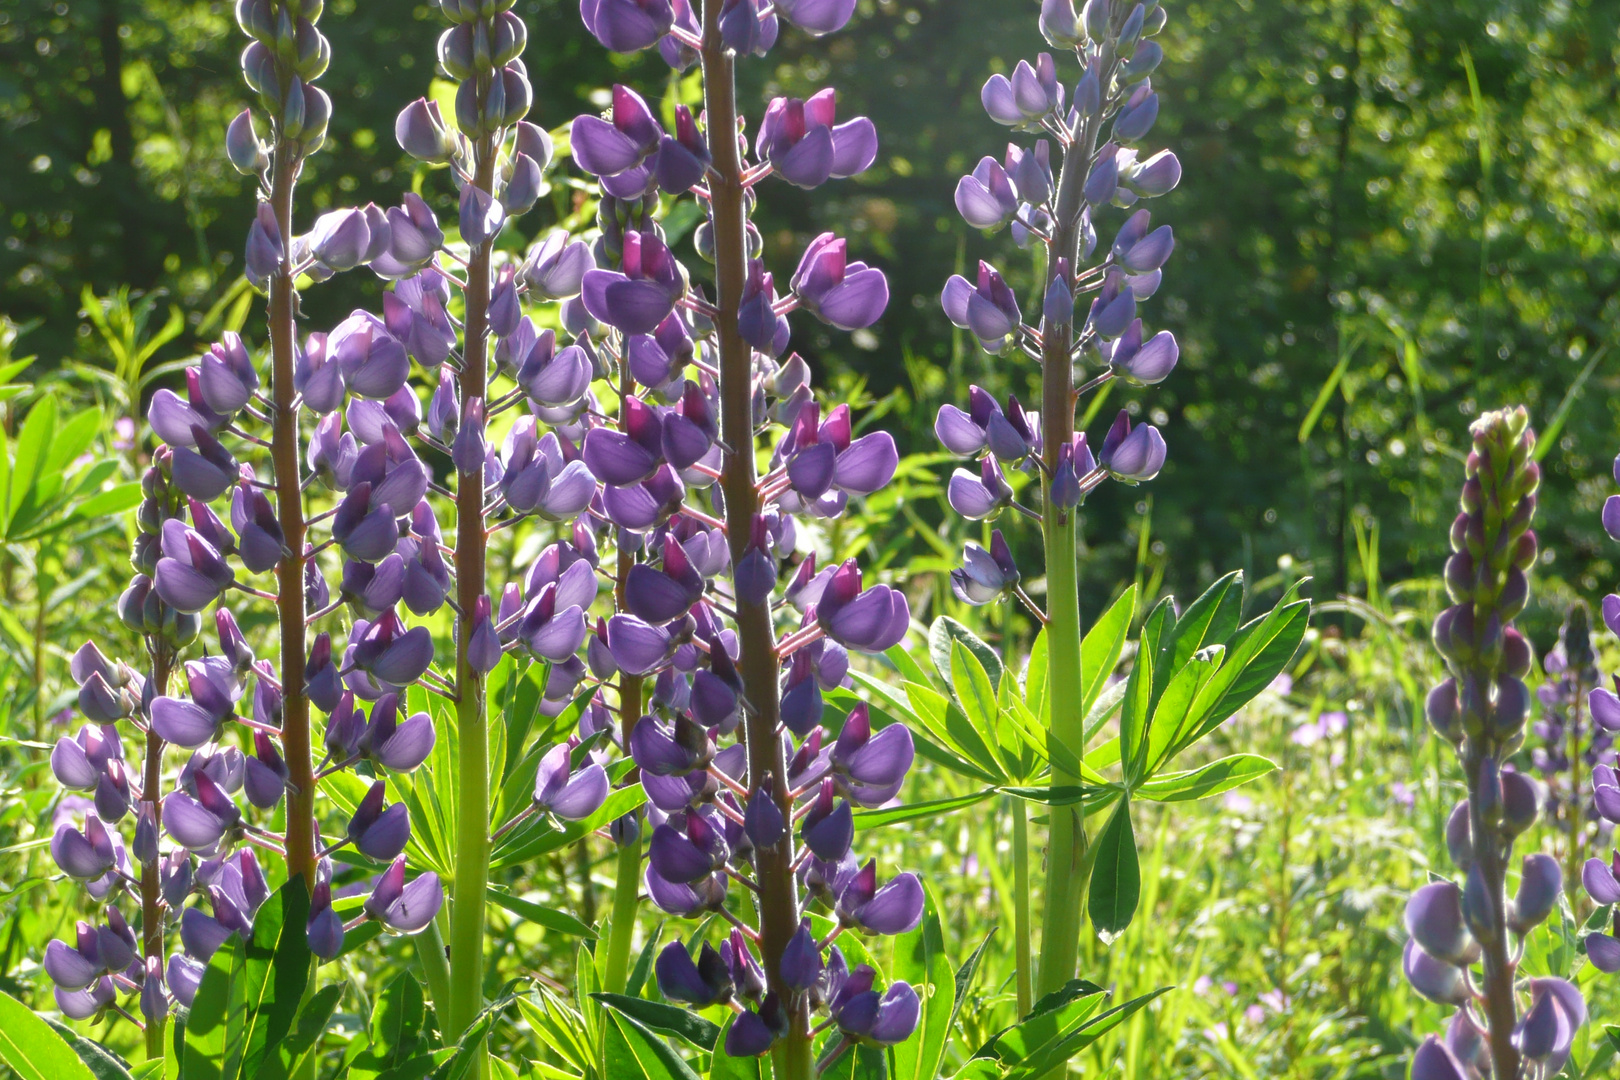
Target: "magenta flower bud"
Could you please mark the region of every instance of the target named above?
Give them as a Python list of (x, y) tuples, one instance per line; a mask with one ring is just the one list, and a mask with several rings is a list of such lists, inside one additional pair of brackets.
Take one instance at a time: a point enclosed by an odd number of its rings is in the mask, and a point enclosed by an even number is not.
[(1168, 193), (1179, 184), (1182, 172), (1179, 161), (1173, 153), (1166, 149), (1135, 166), (1125, 181), (1132, 189), (1143, 197), (1155, 197)]
[(1055, 48), (1071, 48), (1085, 42), (1085, 32), (1076, 13), (1073, 0), (1043, 0), (1039, 24), (1043, 36)]
[(817, 606), (817, 620), (831, 639), (846, 647), (868, 652), (881, 652), (902, 640), (910, 624), (909, 607), (904, 595), (886, 585), (876, 585), (861, 592), (861, 573), (852, 558), (834, 572)]
[(100, 958), (96, 935), (89, 923), (78, 922), (78, 934), (81, 946), (76, 948), (60, 940), (51, 940), (46, 947), (42, 965), (56, 987), (68, 990), (81, 990), (89, 986), (105, 973), (107, 966)]
[(1465, 873), (1473, 864), (1474, 855), (1472, 842), (1468, 799), (1463, 799), (1456, 804), (1448, 819), (1446, 830), (1446, 841), (1449, 855), (1456, 867)]
[(1610, 865), (1600, 858), (1592, 857), (1583, 864), (1582, 873), (1582, 883), (1587, 892), (1597, 904), (1604, 905), (1620, 902), (1620, 883)]
[(867, 1045), (890, 1046), (903, 1042), (914, 1032), (920, 1017), (920, 1000), (912, 987), (906, 982), (896, 982), (880, 997), (874, 989), (850, 998), (840, 1008), (837, 1018), (839, 1030), (848, 1038)]
[(830, 758), (838, 790), (856, 804), (866, 807), (881, 806), (895, 797), (914, 760), (915, 752), (912, 736), (904, 724), (893, 724), (872, 735), (868, 707), (863, 703), (851, 710), (831, 751)]
[(1468, 1080), (1469, 1074), (1447, 1045), (1434, 1036), (1429, 1036), (1414, 1054), (1410, 1074), (1411, 1080)]
[(537, 770), (534, 791), (534, 803), (539, 809), (550, 812), (560, 819), (571, 821), (583, 820), (593, 815), (606, 799), (610, 787), (606, 773), (600, 764), (590, 761), (577, 771), (571, 773), (570, 748), (566, 742), (554, 747), (543, 756)]
[(1062, 90), (1056, 79), (1055, 66), (1050, 54), (1042, 53), (1035, 67), (1025, 60), (1018, 61), (1011, 78), (999, 73), (992, 75), (981, 90), (981, 103), (992, 120), (1007, 126), (1024, 129), (1033, 129), (1039, 126), (1039, 121), (1060, 106), (1062, 98)]

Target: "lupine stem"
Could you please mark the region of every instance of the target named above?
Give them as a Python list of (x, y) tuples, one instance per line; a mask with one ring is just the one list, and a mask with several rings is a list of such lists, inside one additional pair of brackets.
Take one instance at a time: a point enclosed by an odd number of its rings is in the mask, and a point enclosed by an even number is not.
[[(165, 918), (161, 888), (159, 862), (143, 864), (141, 874), (141, 893), (143, 958), (159, 957), (160, 963), (165, 953)], [(148, 729), (141, 787), (143, 800), (151, 805), (155, 824), (161, 832), (161, 801), (156, 795), (161, 789), (164, 740)], [(169, 647), (155, 636), (147, 639), (154, 646), (150, 651), (152, 666), (151, 676), (156, 693), (163, 694), (166, 690), (174, 657)], [(145, 1030), (147, 1060), (162, 1060), (164, 1056), (166, 1016), (147, 1020)]]
[(1030, 923), (1028, 837), (1026, 808), (1022, 799), (1013, 796), (1011, 803), (1013, 833), (1014, 917), (1017, 1007), (1019, 1016), (1027, 1015), (1033, 1006), (1031, 930)]
[[(456, 702), (459, 769), (455, 876), (451, 894), (450, 989), (447, 1035), (456, 1039), (471, 1026), (482, 1006), (486, 890), (491, 847), (489, 821), (488, 733), (483, 677), (468, 660), (471, 627), (468, 619), (484, 589), (487, 538), (483, 516), (483, 465), (480, 461), (474, 474), (458, 476), (455, 569), (459, 611), (456, 635)], [(465, 352), (459, 383), (463, 405), (486, 399), (491, 238), (474, 248), (469, 259), (465, 297)], [(488, 135), (475, 142), (473, 184), (487, 192), (492, 191), (496, 148)], [(484, 1075), (483, 1050), (478, 1051), (476, 1076)], [(487, 76), (480, 76), (480, 102), (487, 91)]]
[(278, 140), (272, 166), (271, 203), (284, 249), (283, 261), (271, 278), (268, 315), (274, 403), (271, 452), (276, 488), (276, 510), (285, 545), (292, 555), (283, 557), (277, 565), (280, 654), (279, 670), (283, 691), (282, 752), (289, 771), (286, 807), (286, 858), (289, 880), (300, 875), (311, 890), (316, 880), (316, 839), (314, 835), (314, 780), (309, 723), (309, 705), (305, 690), (306, 638), (304, 572), (305, 521), (301, 485), (298, 413), (294, 383), (296, 319), (291, 237), (293, 192), (300, 166), (299, 156), (287, 140)]
[[(622, 993), (628, 984), (629, 960), (640, 888), (642, 843), (638, 832), (636, 838), (621, 844), (618, 848), (615, 873), (615, 888), (607, 949), (604, 987), (608, 992)], [(621, 671), (619, 677), (619, 706), (621, 746), (628, 755), (632, 733), (641, 713), (643, 684), (641, 677)], [(635, 562), (634, 552), (627, 540), (626, 531), (621, 531), (617, 545), (617, 561), (615, 579), (615, 597), (618, 610), (627, 610), (628, 579)], [(634, 389), (627, 363), (621, 370), (620, 397), (622, 402)], [(626, 777), (627, 782), (634, 782), (634, 775)]]
[[(1078, 591), (1077, 514), (1056, 509), (1050, 497), (1051, 478), (1057, 469), (1059, 448), (1069, 443), (1074, 435), (1073, 319), (1062, 323), (1048, 322), (1043, 329), (1042, 427), (1046, 469), (1042, 471), (1044, 504), (1043, 530), (1047, 575), (1046, 635), (1049, 656), (1047, 700), (1051, 705), (1050, 737), (1082, 760), (1085, 753), (1082, 679), (1079, 661), (1081, 637)], [(1081, 805), (1052, 806), (1047, 857), (1047, 871), (1037, 996), (1053, 993), (1074, 977), (1085, 889), (1087, 837)], [(1100, 116), (1084, 117), (1076, 142), (1064, 150), (1055, 209), (1049, 273), (1057, 274), (1060, 259), (1071, 268), (1078, 264), (1083, 185), (1096, 147)], [(1057, 786), (1079, 785), (1081, 778), (1053, 765), (1052, 783)], [(1105, 53), (1102, 69), (1106, 87), (1112, 58)]]
[[(752, 408), (752, 350), (740, 335), (738, 318), (747, 272), (745, 185), (738, 149), (734, 58), (722, 41), (719, 0), (706, 0), (703, 6), (703, 46), (701, 52), (707, 127), (713, 159), (710, 187), (714, 237), (718, 315), (715, 319), (720, 361), (721, 439), (732, 450), (726, 455), (723, 476), (728, 543), (734, 566), (745, 556), (758, 501)], [(768, 773), (784, 820), (793, 820), (784, 752), (779, 735), (778, 661), (769, 599), (748, 602), (737, 600), (739, 671), (744, 685), (749, 788), (756, 791)], [(780, 959), (800, 920), (797, 885), (792, 868), (792, 836), (785, 834), (775, 846), (756, 849), (761, 956), (769, 987), (781, 987)], [(786, 1035), (772, 1050), (775, 1080), (810, 1080), (814, 1068), (806, 998), (800, 994)]]

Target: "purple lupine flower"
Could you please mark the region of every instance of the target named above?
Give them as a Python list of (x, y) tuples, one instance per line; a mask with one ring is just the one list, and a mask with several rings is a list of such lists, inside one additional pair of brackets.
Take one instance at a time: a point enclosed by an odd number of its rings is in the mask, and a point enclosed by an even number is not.
[(436, 916), (443, 902), (443, 887), (438, 875), (432, 872), (423, 873), (407, 884), (405, 880), (405, 857), (399, 854), (380, 877), (365, 903), (365, 912), (395, 932), (409, 935), (421, 932)]
[(1009, 347), (1021, 325), (1021, 315), (1015, 296), (999, 273), (987, 263), (980, 261), (976, 285), (957, 274), (949, 279), (942, 295), (942, 304), (946, 314), (955, 325), (972, 333), (986, 352), (999, 353)]
[(563, 742), (543, 755), (536, 773), (534, 800), (536, 807), (565, 820), (578, 821), (590, 817), (604, 802), (609, 792), (609, 782), (605, 771), (599, 763), (589, 761), (577, 771), (570, 769), (570, 746)]
[(821, 91), (806, 100), (778, 98), (770, 102), (760, 126), (757, 141), (761, 158), (770, 163), (780, 176), (799, 187), (814, 188), (832, 178), (844, 178), (864, 172), (875, 160), (877, 149), (876, 129), (868, 118), (859, 117), (841, 124), (836, 123), (835, 91), (829, 88)]

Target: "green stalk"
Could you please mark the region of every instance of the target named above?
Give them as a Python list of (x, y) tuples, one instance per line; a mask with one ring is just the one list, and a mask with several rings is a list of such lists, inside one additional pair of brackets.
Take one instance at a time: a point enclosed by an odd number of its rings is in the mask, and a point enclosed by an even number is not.
[[(1071, 357), (1076, 333), (1072, 318), (1061, 323), (1045, 322), (1042, 333), (1042, 404), (1043, 450), (1047, 466), (1043, 473), (1043, 535), (1047, 575), (1049, 739), (1064, 746), (1082, 763), (1085, 752), (1084, 697), (1080, 662), (1081, 626), (1079, 607), (1077, 514), (1054, 509), (1050, 496), (1050, 480), (1056, 468), (1058, 449), (1074, 437), (1077, 398)], [(1082, 804), (1051, 807), (1040, 959), (1036, 982), (1037, 998), (1058, 990), (1075, 977), (1084, 900), (1092, 867)], [(1083, 118), (1073, 141), (1065, 150), (1058, 183), (1049, 265), (1056, 274), (1060, 259), (1068, 262), (1071, 291), (1080, 252), (1084, 181), (1092, 166), (1116, 64), (1112, 43), (1103, 43), (1098, 65), (1105, 98), (1096, 113)], [(1053, 786), (1080, 785), (1080, 776), (1053, 765)]]
[[(615, 886), (603, 982), (605, 991), (622, 994), (628, 983), (629, 963), (640, 891), (642, 845), (639, 833), (635, 839), (620, 846), (616, 855)], [(619, 678), (619, 704), (621, 745), (628, 754), (632, 732), (642, 712), (643, 680), (622, 671)], [(618, 537), (615, 586), (616, 602), (619, 610), (627, 610), (626, 591), (630, 572), (635, 563), (634, 551), (623, 534)], [(632, 391), (631, 377), (626, 366), (621, 372), (620, 395), (623, 401)], [(635, 782), (633, 770), (626, 782)]]
[(1013, 797), (1011, 801), (1013, 828), (1014, 888), (1014, 917), (1017, 1003), (1019, 1017), (1027, 1015), (1033, 1006), (1033, 964), (1030, 922), (1028, 838), (1026, 809), (1023, 800)]
[(421, 933), (414, 938), (419, 958), (422, 964), (430, 1001), (433, 1005), (437, 1015), (442, 1017), (447, 1014), (450, 992), (450, 977), (444, 941), (439, 924), (441, 918), (435, 918)]
[[(472, 1025), (483, 1006), (485, 910), (491, 846), (489, 822), (490, 794), (485, 680), (468, 659), (472, 612), (484, 592), (488, 535), (484, 520), (482, 465), (476, 473), (458, 476), (456, 499), (457, 535), (455, 556), (458, 608), (456, 640), (456, 714), (458, 749), (456, 857), (451, 895), (447, 1037), (458, 1040)], [(464, 410), (474, 399), (487, 403), (491, 239), (472, 249), (467, 268), (463, 365), (458, 381)], [(496, 149), (491, 137), (483, 136), (474, 143), (474, 174), (471, 182), (486, 192), (492, 192)], [(484, 1047), (477, 1049), (473, 1077), (485, 1075)], [(488, 91), (489, 75), (480, 76), (479, 101)]]

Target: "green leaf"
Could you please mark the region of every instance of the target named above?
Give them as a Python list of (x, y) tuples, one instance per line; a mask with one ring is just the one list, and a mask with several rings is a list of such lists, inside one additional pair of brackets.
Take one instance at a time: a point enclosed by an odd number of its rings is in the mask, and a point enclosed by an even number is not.
[(954, 684), (951, 662), (953, 643), (959, 642), (977, 659), (993, 685), (999, 684), (1003, 665), (995, 650), (976, 636), (958, 621), (943, 616), (936, 619), (930, 626), (929, 639), (930, 656), (938, 673), (948, 686)]
[(957, 702), (987, 748), (1001, 750), (1003, 760), (1007, 756), (1008, 748), (999, 744), (997, 736), (997, 721), (1000, 710), (995, 684), (989, 679), (987, 671), (976, 656), (957, 638), (950, 642), (951, 656), (950, 675)]
[(932, 889), (925, 884), (925, 903), (923, 919), (917, 928), (896, 938), (889, 976), (891, 980), (902, 980), (910, 984), (920, 997), (921, 1013), (916, 1031), (904, 1042), (893, 1048), (893, 1075), (896, 1080), (934, 1080), (939, 1075), (956, 1010), (956, 989), (952, 970), (945, 952), (937, 901)]
[(324, 986), (307, 1000), (299, 1012), (294, 1030), (289, 1037), (277, 1044), (273, 1054), (267, 1055), (253, 1080), (284, 1080), (299, 1075), (331, 1025), (331, 1018), (349, 985), (344, 981)]
[[(670, 1045), (637, 1020), (622, 1013), (613, 1015), (610, 1027), (618, 1032), (640, 1072), (648, 1080), (701, 1080), (692, 1069)], [(608, 1074), (614, 1080), (618, 1080), (619, 1074), (615, 1072), (610, 1058)]]
[[(863, 1045), (853, 1045), (845, 1048), (820, 1074), (820, 1080), (887, 1080), (889, 1074), (887, 1068), (888, 1058), (882, 1049)], [(836, 1041), (837, 1036), (830, 1036), (828, 1042)]]
[(97, 1080), (132, 1080), (131, 1068), (128, 1062), (111, 1050), (83, 1036), (67, 1025), (50, 1018), (43, 1018), (50, 1027), (76, 1054)]
[(1026, 1058), (1029, 1054), (1062, 1037), (1092, 1014), (1106, 995), (1106, 990), (1088, 980), (1073, 979), (1059, 989), (1040, 998), (1019, 1022), (996, 1033), (974, 1053), (973, 1058), (992, 1058), (1010, 1066)]
[(227, 1046), (227, 1022), (233, 1011), (242, 1009), (242, 982), (240, 975), (246, 945), (234, 935), (217, 949), (210, 961), (199, 984), (185, 1027), (182, 1071), (186, 1080), (220, 1080), (224, 1075)]
[[(1139, 778), (1148, 739), (1154, 678), (1153, 652), (1146, 645), (1148, 634), (1145, 628), (1143, 638), (1143, 646), (1138, 652), (1128, 678), (1119, 725), (1120, 757), (1123, 776), (1128, 786)], [(1162, 607), (1155, 612), (1156, 618), (1164, 611)]]
[(1130, 799), (1122, 798), (1096, 841), (1098, 849), (1092, 875), (1088, 903), (1089, 915), (1100, 936), (1109, 942), (1127, 927), (1134, 916), (1140, 897), (1140, 867), (1130, 816)]
[(1133, 793), (1136, 797), (1162, 802), (1191, 801), (1222, 793), (1247, 783), (1275, 769), (1277, 764), (1262, 756), (1244, 753), (1222, 758), (1193, 770), (1155, 777), (1142, 783)]
[(663, 922), (659, 922), (652, 931), (637, 958), (626, 984), (626, 994), (633, 997), (639, 997), (651, 971), (654, 960), (654, 954), (661, 935)]
[(489, 901), (514, 914), (547, 929), (577, 937), (596, 938), (596, 931), (570, 914), (513, 896), (498, 886), (492, 884), (486, 888)]
[(10, 1067), (20, 1080), (93, 1080), (95, 1075), (69, 1044), (41, 1018), (8, 994), (0, 993), (0, 1060)]
[(1025, 699), (1029, 709), (1043, 727), (1049, 722), (1046, 713), (1046, 696), (1048, 688), (1048, 642), (1043, 630), (1038, 632), (1031, 645), (1024, 674), (1024, 687)]
[(762, 1071), (762, 1059), (755, 1057), (734, 1058), (724, 1052), (725, 1038), (736, 1018), (734, 1013), (728, 1017), (717, 1039), (708, 1074), (708, 1080), (765, 1080)]
[(1204, 686), (1220, 671), (1224, 658), (1224, 646), (1216, 644), (1188, 658), (1165, 687), (1156, 704), (1145, 744), (1139, 747), (1137, 757), (1126, 771), (1127, 782), (1134, 790), (1145, 776), (1151, 775), (1164, 764), (1166, 751), (1198, 723), (1200, 717), (1191, 710)]
[(963, 964), (956, 969), (953, 979), (954, 993), (948, 1027), (954, 1029), (958, 1015), (976, 979), (985, 952), (997, 928), (992, 926), (979, 945)]
[(874, 828), (902, 822), (935, 817), (942, 817), (983, 801), (997, 792), (998, 788), (988, 787), (978, 791), (965, 795), (902, 805), (897, 807), (857, 811), (854, 815), (854, 823), (857, 830)]
[(1241, 617), (1243, 594), (1243, 575), (1241, 571), (1233, 571), (1220, 578), (1195, 600), (1177, 620), (1167, 648), (1161, 650), (1159, 665), (1169, 673), (1179, 673), (1188, 660), (1202, 650), (1214, 645), (1225, 644), (1238, 627)]
[[(1080, 650), (1082, 699), (1081, 715), (1088, 715), (1118, 662), (1136, 610), (1136, 588), (1133, 583), (1114, 603), (1092, 627), (1083, 639)], [(1064, 663), (1066, 658), (1056, 657), (1049, 662)], [(1077, 753), (1081, 748), (1069, 748)]]
[(1075, 1055), (1117, 1027), (1153, 1000), (1171, 988), (1165, 987), (1136, 998), (1088, 1020), (1066, 1036), (1044, 1046), (1018, 1065), (1004, 1074), (1003, 1080), (1034, 1080), (1061, 1066)]
[(396, 1064), (413, 1056), (421, 1041), (426, 1017), (425, 995), (417, 978), (411, 972), (403, 972), (390, 983), (375, 1003), (370, 1024), (371, 1052), (382, 1064)]
[(594, 993), (592, 998), (620, 1014), (635, 1020), (655, 1032), (680, 1038), (698, 1048), (712, 1051), (720, 1034), (720, 1027), (687, 1009), (670, 1004), (622, 994), (606, 993)]
[(11, 522), (31, 494), (43, 469), (49, 445), (56, 428), (57, 409), (54, 397), (48, 395), (42, 397), (30, 411), (16, 440), (15, 454), (11, 464), (9, 487), (4, 505), (0, 507), (0, 526), (6, 535), (10, 535)]
[(225, 1061), (235, 1069), (228, 1075), (254, 1077), (269, 1052), (288, 1036), (299, 1011), (312, 964), (306, 932), (310, 896), (301, 876), (280, 887), (260, 908), (254, 919), (253, 938), (246, 949), (242, 968), (243, 998), (246, 1011), (239, 1021), (240, 1037)]

